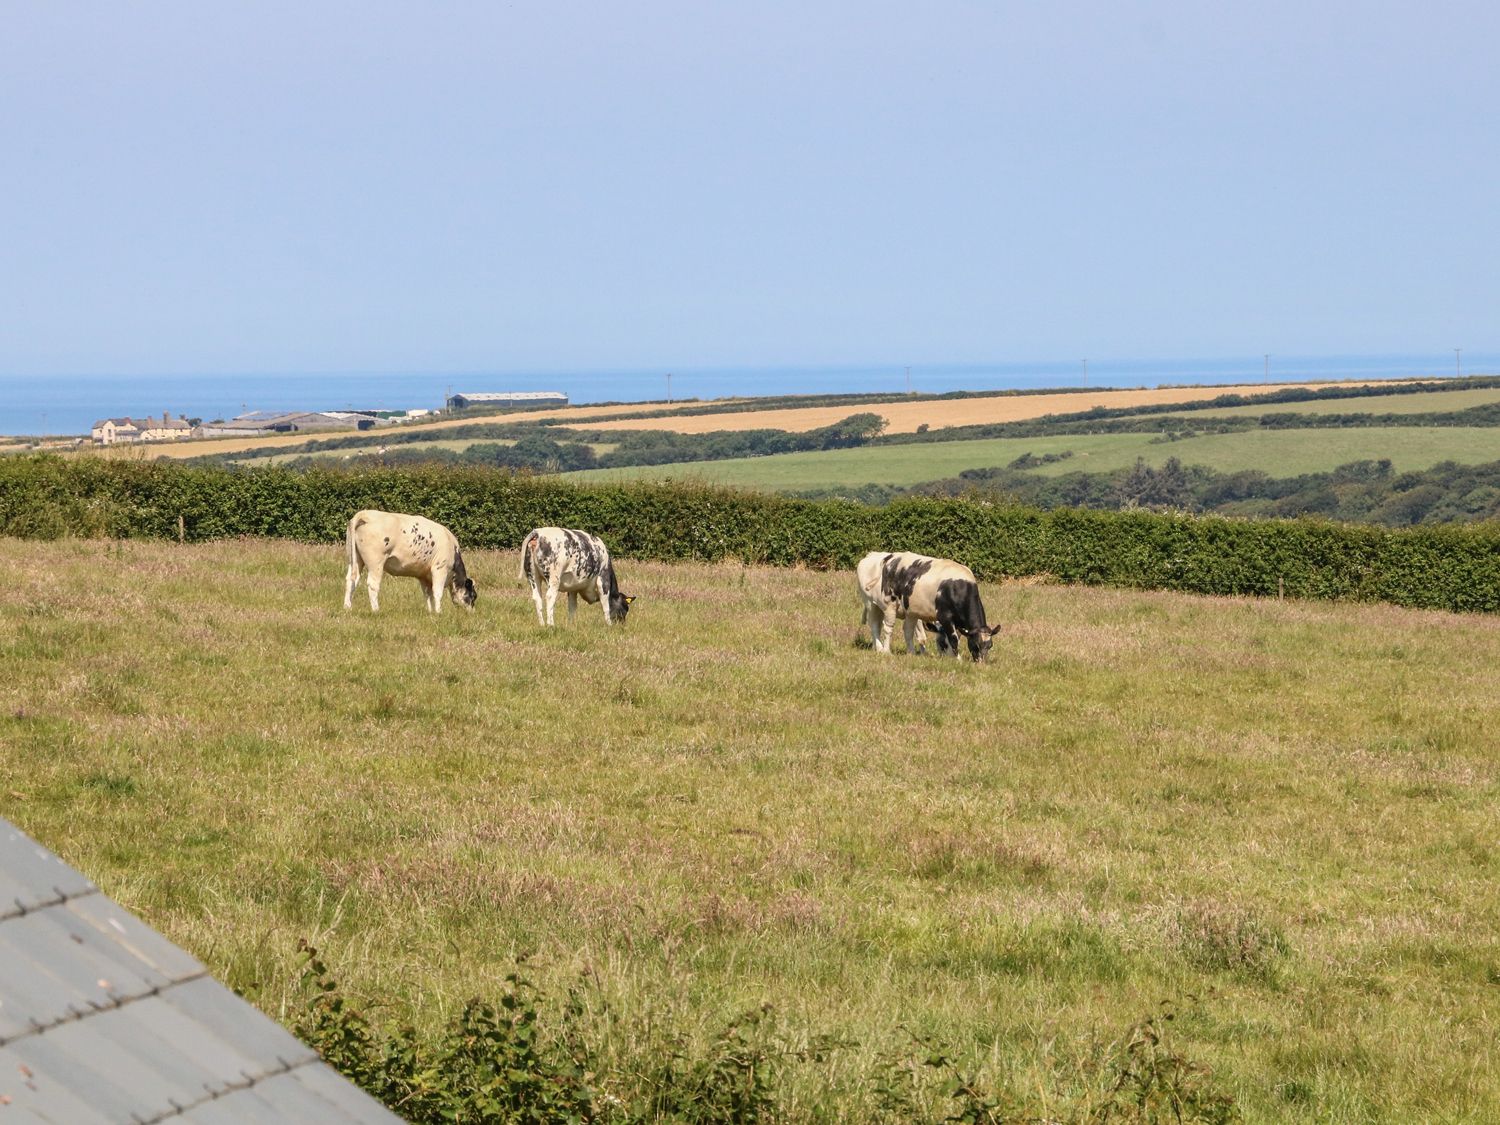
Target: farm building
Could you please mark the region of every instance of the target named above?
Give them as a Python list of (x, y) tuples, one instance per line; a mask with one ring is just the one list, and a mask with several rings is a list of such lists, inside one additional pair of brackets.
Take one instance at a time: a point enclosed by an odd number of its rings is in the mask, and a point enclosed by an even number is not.
[(475, 406), (496, 407), (563, 406), (569, 403), (568, 396), (563, 392), (544, 391), (540, 392), (491, 392), (451, 394), (445, 402), (449, 410), (460, 410)]
[(0, 1120), (78, 1124), (175, 1120), (200, 1123), (395, 1123), (400, 1120), (321, 1061), (315, 1052), (207, 974), (206, 967), (101, 893), (90, 881), (0, 818)]
[(253, 411), (230, 420), (204, 424), (198, 430), (199, 436), (251, 436), (267, 434), (356, 428), (362, 430), (372, 428), (376, 423), (375, 419), (364, 415), (355, 416), (316, 412)]
[(174, 418), (164, 411), (160, 419), (153, 418), (133, 419), (129, 417), (108, 418), (95, 422), (91, 429), (92, 440), (97, 444), (108, 445), (120, 442), (174, 440), (191, 436), (191, 427), (184, 417)]

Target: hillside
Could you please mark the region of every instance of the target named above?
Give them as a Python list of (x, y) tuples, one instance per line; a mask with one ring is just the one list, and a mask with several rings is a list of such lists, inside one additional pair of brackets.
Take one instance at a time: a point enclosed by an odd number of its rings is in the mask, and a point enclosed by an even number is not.
[(640, 597), (627, 630), (605, 630), (596, 608), (555, 633), (539, 632), (509, 553), (472, 552), (479, 610), (428, 618), (414, 582), (389, 579), (381, 616), (341, 610), (342, 548), (244, 540), (205, 544), (0, 541), (0, 667), (0, 810), (282, 1019), (298, 1004), (296, 940), (311, 937), (355, 996), (429, 1031), (472, 994), (499, 996), (518, 956), (553, 997), (580, 990), (570, 1034), (622, 1106), (650, 1084), (672, 1034), (689, 1050), (762, 1002), (793, 1045), (827, 1032), (842, 1043), (774, 1075), (786, 1119), (880, 1117), (877, 1081), (907, 1082), (881, 1058), (915, 1058), (912, 1120), (948, 1112), (915, 1034), (1039, 1114), (1075, 1104), (1091, 1053), (1146, 1015), (1172, 1014), (1172, 1043), (1255, 1121), (1488, 1121), (1500, 1116), (1500, 1078), (1490, 1013), (1500, 959), (1497, 839), (1500, 620), (1381, 607), (1222, 599), (1037, 585), (985, 586), (986, 607), (1006, 628), (987, 667), (873, 654), (855, 646), (857, 603), (848, 573), (620, 562), (622, 586)]

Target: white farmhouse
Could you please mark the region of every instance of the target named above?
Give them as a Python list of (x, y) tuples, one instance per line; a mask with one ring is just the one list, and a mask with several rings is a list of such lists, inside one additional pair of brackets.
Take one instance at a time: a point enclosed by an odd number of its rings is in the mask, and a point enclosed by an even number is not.
[(106, 445), (123, 442), (175, 440), (190, 436), (191, 428), (185, 417), (172, 418), (166, 411), (158, 419), (153, 417), (137, 420), (128, 417), (108, 418), (94, 423), (91, 431), (93, 440), (97, 444)]

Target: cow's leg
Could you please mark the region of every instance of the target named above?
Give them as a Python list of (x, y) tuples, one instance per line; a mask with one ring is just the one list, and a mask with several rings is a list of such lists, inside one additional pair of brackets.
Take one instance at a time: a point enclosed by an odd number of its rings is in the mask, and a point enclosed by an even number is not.
[(864, 609), (865, 624), (870, 633), (872, 648), (879, 652), (880, 649), (880, 641), (882, 614), (878, 607), (872, 602), (867, 602)]
[(366, 582), (371, 610), (378, 612), (379, 608), (379, 594), (384, 572), (382, 567), (368, 567), (366, 573)]
[(527, 565), (530, 561), (524, 553), (523, 547), (523, 573), (527, 580), (538, 619), (539, 626), (545, 626), (545, 620), (543, 600), (539, 588), (536, 574), (531, 565)]
[(545, 624), (550, 627), (555, 625), (555, 605), (560, 589), (560, 571), (549, 578), (545, 602)]
[(352, 598), (360, 577), (360, 564), (356, 556), (350, 563), (346, 575), (346, 585), (344, 601), (344, 608), (348, 610), (352, 609)]
[(904, 638), (907, 651), (909, 655), (914, 655), (916, 651), (914, 640), (919, 621), (914, 615), (908, 613), (903, 623)]
[(568, 613), (568, 620), (570, 625), (573, 623), (576, 615), (576, 608), (578, 596), (576, 590), (568, 593), (567, 597)]
[(429, 607), (432, 612), (440, 615), (444, 592), (449, 580), (449, 572), (445, 569), (435, 567), (429, 580)]
[(602, 573), (595, 578), (595, 584), (606, 623), (612, 625), (611, 607), (604, 575)]
[(896, 609), (893, 604), (883, 609), (880, 626), (880, 635), (876, 650), (889, 654), (891, 650), (891, 642), (896, 616)]

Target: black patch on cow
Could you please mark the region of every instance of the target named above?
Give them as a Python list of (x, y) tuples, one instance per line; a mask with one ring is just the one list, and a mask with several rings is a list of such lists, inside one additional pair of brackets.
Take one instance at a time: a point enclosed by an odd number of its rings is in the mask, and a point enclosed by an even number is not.
[(958, 655), (958, 649), (959, 641), (957, 631), (950, 625), (946, 625), (938, 622), (933, 626), (937, 639), (937, 646), (939, 655)]
[[(970, 580), (953, 578), (939, 582), (935, 603), (939, 633), (939, 646), (942, 653), (950, 650), (944, 647), (944, 630), (966, 636), (972, 658), (978, 662), (992, 647), (992, 633), (987, 624), (984, 610), (976, 583)], [(957, 636), (953, 634), (951, 652), (957, 655)]]
[(471, 609), (477, 601), (477, 590), (473, 581), (467, 574), (461, 552), (456, 547), (450, 577), (450, 581), (456, 601)]
[(601, 542), (591, 534), (571, 529), (564, 529), (563, 533), (567, 544), (568, 557), (571, 562), (573, 573), (580, 578), (594, 577), (600, 574), (604, 555)]
[(893, 602), (898, 605), (901, 615), (905, 615), (917, 582), (930, 570), (933, 563), (932, 559), (916, 559), (905, 566), (901, 565), (899, 555), (889, 555), (882, 565), (882, 593), (887, 602)]

